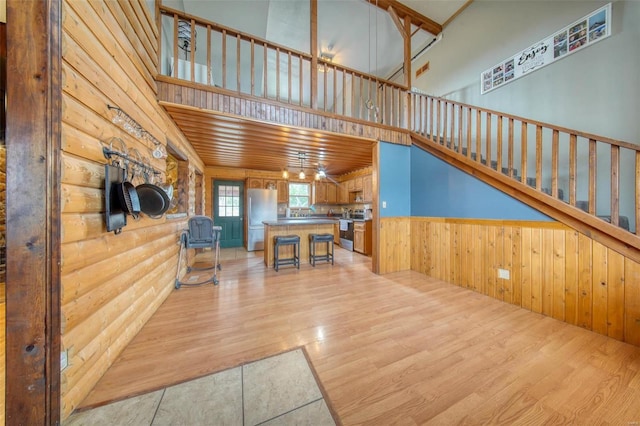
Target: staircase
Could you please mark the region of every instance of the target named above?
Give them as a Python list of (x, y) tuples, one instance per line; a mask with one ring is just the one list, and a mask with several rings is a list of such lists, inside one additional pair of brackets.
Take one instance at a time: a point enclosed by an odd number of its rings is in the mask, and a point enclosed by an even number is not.
[(411, 93), (411, 137), (414, 144), (442, 160), (479, 178), (519, 200), (526, 203), (557, 220), (635, 260), (640, 261), (640, 231), (637, 226), (640, 198), (640, 147), (632, 144), (507, 114), (417, 93)]

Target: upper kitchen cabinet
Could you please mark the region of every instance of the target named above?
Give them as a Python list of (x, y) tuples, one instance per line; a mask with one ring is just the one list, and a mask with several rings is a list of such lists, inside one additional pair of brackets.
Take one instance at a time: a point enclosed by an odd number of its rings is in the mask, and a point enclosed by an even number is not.
[(337, 200), (338, 204), (347, 204), (349, 201), (349, 195), (348, 182), (343, 182), (337, 186)]
[(313, 187), (313, 191), (312, 204), (334, 204), (338, 202), (337, 195), (337, 188), (335, 184), (331, 182), (315, 181)]
[(247, 181), (247, 187), (250, 189), (263, 189), (264, 187), (264, 180), (259, 178), (248, 178)]
[(372, 175), (368, 175), (363, 177), (363, 201), (366, 202), (372, 202), (373, 200)]
[(278, 180), (276, 184), (277, 186), (277, 199), (278, 203), (288, 203), (289, 200), (288, 181), (284, 180)]

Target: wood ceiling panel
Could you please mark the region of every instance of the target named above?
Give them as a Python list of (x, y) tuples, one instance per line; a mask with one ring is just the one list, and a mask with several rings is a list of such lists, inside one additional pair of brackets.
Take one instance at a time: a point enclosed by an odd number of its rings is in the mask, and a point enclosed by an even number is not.
[(308, 172), (320, 165), (324, 166), (328, 174), (336, 176), (372, 165), (372, 156), (373, 140), (334, 133), (281, 125), (227, 115), (209, 110), (195, 109), (174, 104), (164, 104), (165, 108), (192, 145), (206, 166), (218, 166), (275, 171), (279, 171), (285, 168), (295, 171), (300, 168), (299, 153), (305, 153), (304, 169)]

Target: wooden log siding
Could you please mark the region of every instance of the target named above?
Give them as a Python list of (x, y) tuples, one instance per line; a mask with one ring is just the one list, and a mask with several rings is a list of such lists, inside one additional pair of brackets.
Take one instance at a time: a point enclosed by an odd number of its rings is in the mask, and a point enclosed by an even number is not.
[(104, 165), (107, 161), (101, 152), (105, 142), (112, 137), (121, 138), (129, 150), (135, 149), (150, 160), (156, 169), (165, 170), (165, 161), (152, 158), (153, 143), (133, 137), (112, 122), (113, 115), (106, 105), (118, 105), (162, 143), (171, 139), (171, 147), (189, 159), (188, 172), (189, 188), (184, 192), (190, 215), (196, 210), (195, 173), (204, 169), (202, 162), (157, 101), (155, 75), (158, 63), (158, 30), (143, 0), (123, 2), (82, 2), (66, 0), (62, 4), (62, 70), (61, 177), (61, 258), (62, 350), (68, 350), (69, 365), (61, 374), (61, 405), (62, 419), (66, 418), (87, 395), (120, 352), (131, 340), (172, 290), (177, 267), (179, 234), (185, 227), (186, 218), (155, 220), (145, 217), (137, 221), (130, 218), (120, 235), (106, 232), (104, 221)]
[[(410, 269), (550, 317), (623, 341), (640, 346), (640, 264), (558, 222), (535, 222), (413, 217), (409, 218), (382, 218), (380, 231), (381, 273), (395, 272)], [(510, 280), (498, 279), (498, 268), (510, 271)], [(410, 259), (409, 265), (402, 259)]]

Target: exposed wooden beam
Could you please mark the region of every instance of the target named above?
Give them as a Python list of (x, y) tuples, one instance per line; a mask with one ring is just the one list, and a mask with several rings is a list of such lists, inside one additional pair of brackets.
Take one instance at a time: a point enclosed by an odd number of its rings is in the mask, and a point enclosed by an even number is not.
[(444, 28), (447, 26), (465, 10), (474, 0), (467, 0), (467, 2), (461, 7), (450, 17), (442, 24), (442, 28)]
[(405, 29), (403, 24), (394, 9), (393, 6), (389, 6), (387, 10), (398, 30), (405, 41), (407, 37), (407, 33)]
[(393, 7), (394, 10), (398, 17), (398, 18), (403, 19), (408, 15), (411, 19), (411, 23), (434, 35), (438, 35), (442, 30), (443, 26), (429, 18), (406, 6), (396, 0), (366, 0), (370, 3), (388, 12), (389, 7)]

